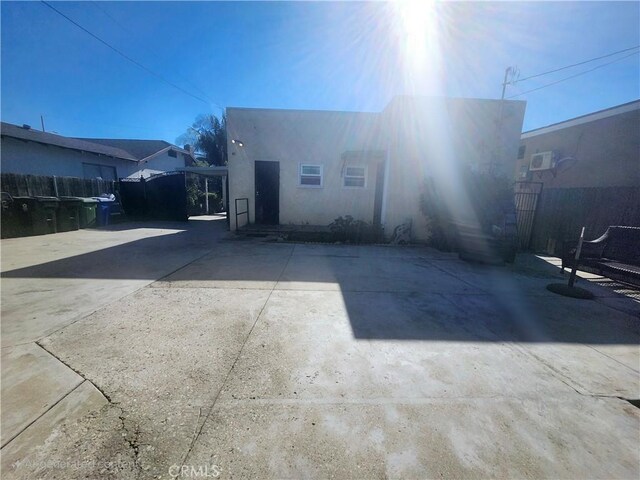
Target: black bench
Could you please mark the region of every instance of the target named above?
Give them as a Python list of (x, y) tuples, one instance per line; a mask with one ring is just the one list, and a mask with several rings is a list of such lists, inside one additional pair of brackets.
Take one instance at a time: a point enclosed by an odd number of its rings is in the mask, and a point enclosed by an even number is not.
[[(608, 277), (612, 279), (634, 284), (640, 286), (640, 227), (622, 226), (610, 226), (601, 238), (591, 241), (584, 241), (578, 263), (578, 269)], [(577, 243), (576, 241), (564, 242), (562, 254), (562, 270), (573, 267)]]

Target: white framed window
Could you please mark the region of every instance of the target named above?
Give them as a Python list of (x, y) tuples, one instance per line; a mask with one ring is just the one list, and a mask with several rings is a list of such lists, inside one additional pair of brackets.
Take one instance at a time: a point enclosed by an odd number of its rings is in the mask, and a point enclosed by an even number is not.
[(315, 164), (300, 164), (299, 175), (299, 186), (306, 187), (312, 187), (319, 188), (323, 186), (323, 166)]
[(343, 187), (349, 187), (364, 188), (366, 185), (366, 166), (349, 166), (345, 168), (345, 173), (343, 179)]

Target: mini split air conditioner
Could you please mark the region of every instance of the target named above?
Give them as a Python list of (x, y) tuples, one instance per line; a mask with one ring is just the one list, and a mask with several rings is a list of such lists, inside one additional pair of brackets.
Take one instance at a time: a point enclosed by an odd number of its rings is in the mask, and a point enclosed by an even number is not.
[(531, 171), (537, 171), (548, 170), (552, 168), (553, 158), (553, 152), (549, 151), (547, 152), (542, 152), (534, 154), (531, 157), (529, 169)]

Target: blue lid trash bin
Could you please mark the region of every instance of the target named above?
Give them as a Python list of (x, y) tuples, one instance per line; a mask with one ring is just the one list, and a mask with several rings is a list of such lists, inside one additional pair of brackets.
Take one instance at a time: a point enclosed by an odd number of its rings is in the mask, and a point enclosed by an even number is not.
[(115, 201), (115, 195), (108, 195), (110, 196), (94, 197), (92, 198), (98, 201), (97, 208), (97, 226), (105, 226), (113, 223), (113, 220), (119, 218), (121, 214), (121, 207), (119, 202)]

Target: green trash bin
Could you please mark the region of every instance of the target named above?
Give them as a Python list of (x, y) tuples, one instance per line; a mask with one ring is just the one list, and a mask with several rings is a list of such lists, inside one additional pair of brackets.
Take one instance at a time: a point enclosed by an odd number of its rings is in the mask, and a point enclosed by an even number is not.
[(98, 201), (92, 198), (78, 198), (81, 200), (79, 220), (79, 225), (81, 229), (88, 228), (92, 228), (96, 227), (96, 213)]
[(59, 198), (59, 206), (57, 218), (57, 230), (61, 232), (78, 230), (80, 227), (80, 210), (83, 203), (81, 198), (75, 197), (64, 196)]
[(24, 217), (24, 223), (22, 227), (24, 236), (49, 234), (57, 232), (57, 212), (59, 204), (58, 198), (54, 197), (14, 197), (14, 202), (16, 202), (16, 206), (22, 213)]

